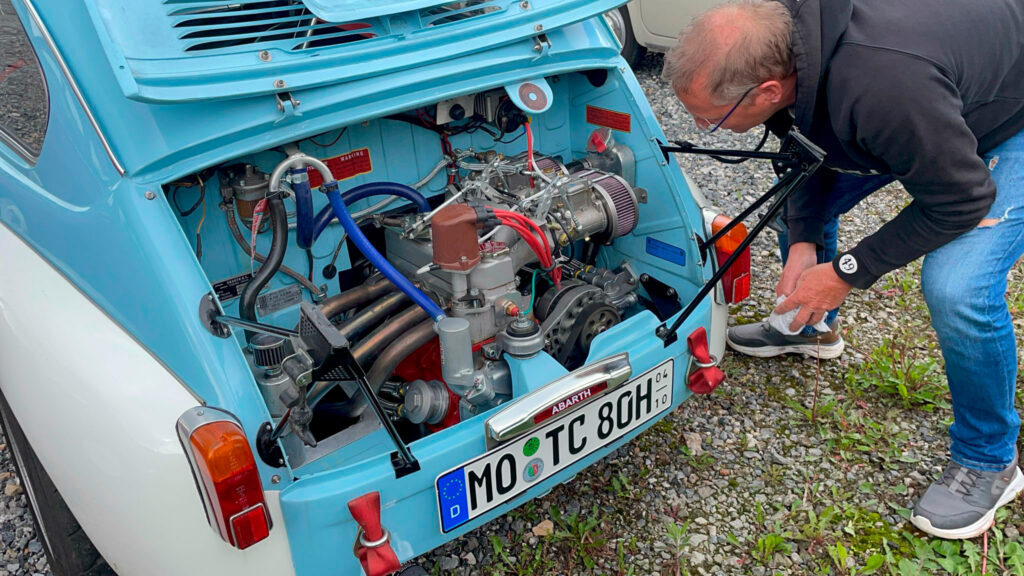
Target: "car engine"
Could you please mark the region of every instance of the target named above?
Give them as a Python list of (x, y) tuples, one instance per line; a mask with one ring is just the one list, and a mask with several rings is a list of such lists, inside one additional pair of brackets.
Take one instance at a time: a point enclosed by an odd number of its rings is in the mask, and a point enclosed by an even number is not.
[[(341, 193), (345, 205), (374, 196), (389, 197), (365, 209), (351, 212), (352, 225), (339, 235), (330, 203), (314, 216), (313, 189), (339, 188), (330, 167), (292, 146), (271, 171), (252, 161), (235, 162), (194, 176), (198, 185), (219, 188), (227, 232), (250, 262), (254, 272), (231, 279), (238, 287), (213, 283), (222, 300), (237, 294), (239, 318), (248, 322), (309, 298), (348, 344), (384, 414), (409, 440), (445, 428), (514, 398), (509, 358), (529, 358), (544, 351), (570, 371), (585, 364), (592, 339), (638, 309), (637, 277), (626, 261), (613, 270), (596, 266), (598, 250), (634, 230), (646, 191), (636, 188), (633, 150), (616, 142), (609, 128), (597, 128), (588, 136), (585, 155), (567, 160), (535, 150), (526, 115), (485, 104), (467, 123), (444, 117), (449, 125), (472, 131), (489, 124), (504, 133), (523, 128), (527, 137), (525, 150), (503, 155), (494, 148), (452, 147), (442, 129), (443, 157), (416, 185), (372, 181)], [(302, 350), (296, 339), (247, 329), (244, 350), (271, 416), (278, 420), (275, 431), (295, 467), (367, 435), (378, 424), (357, 381), (316, 372), (310, 350)], [(339, 238), (331, 264), (323, 269), (323, 278), (338, 276), (342, 292), (331, 296), (313, 282), (313, 246), (322, 233)], [(344, 245), (354, 242), (364, 254), (377, 251), (380, 261), (357, 259), (341, 273), (333, 265)], [(285, 250), (293, 243), (309, 257), (309, 275), (283, 264)], [(448, 176), (444, 192), (427, 199), (417, 190), (443, 171)], [(421, 293), (445, 318), (436, 322), (411, 292)], [(265, 290), (274, 275), (286, 275), (296, 282), (275, 290)], [(266, 237), (271, 238), (266, 256), (258, 248)], [(440, 103), (434, 112), (439, 123), (444, 115)], [(397, 280), (412, 282), (413, 290), (402, 288)], [(402, 277), (381, 275), (389, 267)], [(202, 256), (197, 228), (196, 252)], [(443, 111), (454, 116), (454, 104)], [(410, 202), (392, 208), (401, 198)]]

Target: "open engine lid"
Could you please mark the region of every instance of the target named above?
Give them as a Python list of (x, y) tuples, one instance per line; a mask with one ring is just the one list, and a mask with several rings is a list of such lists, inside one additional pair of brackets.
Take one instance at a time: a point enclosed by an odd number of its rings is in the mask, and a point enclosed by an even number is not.
[(144, 101), (173, 102), (234, 98), (306, 88), (383, 74), (480, 51), (533, 36), (601, 14), (619, 4), (622, 0), (195, 0), (84, 0), (113, 70), (126, 97)]

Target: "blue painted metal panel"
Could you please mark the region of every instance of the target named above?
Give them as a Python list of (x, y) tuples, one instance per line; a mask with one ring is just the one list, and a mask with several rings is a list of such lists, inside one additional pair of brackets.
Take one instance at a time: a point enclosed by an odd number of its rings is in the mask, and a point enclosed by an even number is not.
[[(434, 481), (439, 475), (485, 452), (483, 423), (496, 409), (413, 443), (410, 448), (423, 468), (418, 473), (396, 480), (387, 454), (359, 462), (350, 462), (344, 467), (302, 479), (282, 492), (281, 500), (298, 575), (340, 575), (358, 574), (359, 567), (348, 544), (355, 541), (357, 526), (346, 509), (348, 501), (368, 492), (380, 491), (382, 524), (392, 532), (391, 542), (400, 560), (406, 561), (464, 534), (547, 492), (634, 438), (657, 420), (651, 421), (617, 441), (547, 479), (539, 481), (522, 495), (467, 523), (446, 534), (441, 532)], [(659, 322), (650, 312), (643, 312), (616, 326), (595, 340), (591, 355), (593, 359), (624, 351), (629, 353), (634, 375), (640, 374), (670, 357), (675, 358), (672, 409), (692, 395), (686, 387), (686, 371), (689, 355), (682, 339), (667, 348), (657, 339), (650, 336)], [(684, 334), (708, 324), (711, 304), (705, 300), (681, 329)], [(537, 380), (526, 386), (534, 388), (547, 377), (540, 371), (525, 369), (519, 373)], [(522, 365), (528, 369), (529, 360)]]
[(444, 49), (445, 58), (433, 64), (377, 77), (350, 81), (344, 84), (290, 92), (301, 103), (295, 116), (283, 118), (271, 93), (262, 97), (194, 103), (152, 104), (126, 99), (112, 67), (105, 64), (107, 56), (97, 31), (80, 25), (90, 18), (83, 3), (41, 2), (38, 8), (66, 59), (98, 122), (128, 173), (142, 180), (162, 182), (190, 173), (198, 166), (210, 166), (239, 156), (321, 133), (325, 126), (349, 125), (484, 88), (490, 88), (536, 76), (606, 66), (617, 57), (617, 48), (602, 18), (547, 32), (554, 48), (540, 61), (530, 39), (467, 56), (453, 58)]
[(322, 0), (296, 0), (288, 7), (271, 7), (255, 0), (241, 0), (230, 3), (117, 0), (87, 0), (82, 3), (102, 45), (102, 52), (126, 97), (155, 102), (175, 102), (231, 98), (297, 90), (379, 76), (484, 51), (591, 18), (613, 8), (621, 0), (536, 0), (524, 3), (519, 0), (491, 0), (469, 3), (406, 0), (398, 2), (374, 2)]

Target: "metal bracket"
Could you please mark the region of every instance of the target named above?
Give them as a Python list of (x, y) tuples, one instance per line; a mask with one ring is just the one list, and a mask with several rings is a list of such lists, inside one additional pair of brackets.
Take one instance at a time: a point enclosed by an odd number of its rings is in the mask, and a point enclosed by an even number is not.
[(289, 92), (275, 93), (276, 108), (282, 113), (282, 117), (275, 121), (275, 124), (293, 116), (301, 116), (301, 113), (297, 111), (301, 103), (301, 101), (292, 97)]
[(250, 321), (235, 317), (224, 315), (213, 293), (208, 293), (201, 298), (199, 306), (199, 316), (203, 325), (211, 334), (224, 339), (231, 337), (231, 326), (242, 328), (250, 331), (268, 334), (285, 338), (289, 338), (299, 335), (296, 331), (268, 324)]
[(218, 318), (222, 313), (218, 302), (211, 291), (201, 298), (198, 311), (200, 320), (205, 329), (212, 334), (220, 338), (228, 338), (232, 335), (229, 326), (219, 321)]
[(683, 308), (679, 301), (678, 294), (676, 290), (670, 286), (656, 279), (648, 274), (645, 273), (640, 275), (640, 281), (641, 285), (647, 293), (654, 308), (657, 316), (661, 321), (665, 321), (677, 312)]
[(301, 305), (301, 316), (298, 333), (314, 363), (313, 380), (318, 381), (355, 381), (366, 398), (371, 408), (398, 450), (390, 455), (397, 479), (420, 469), (420, 465), (385, 412), (376, 394), (370, 385), (361, 366), (355, 361), (347, 341), (328, 320), (319, 308), (304, 301)]
[(269, 422), (265, 422), (260, 428), (255, 442), (258, 454), (263, 461), (269, 466), (277, 468), (284, 467), (285, 463), (284, 455), (282, 449), (273, 436), (274, 432), (274, 426)]
[(391, 462), (394, 469), (396, 480), (409, 474), (420, 471), (420, 465), (410, 452), (407, 457), (402, 455), (399, 451), (391, 452)]
[(211, 309), (206, 299), (212, 299), (212, 295), (208, 295), (202, 299), (200, 306), (200, 315), (208, 331), (221, 338), (227, 338), (231, 336), (230, 325), (247, 330), (287, 338), (298, 336), (296, 331), (272, 325), (249, 321), (234, 317), (221, 314), (219, 309)]
[(546, 34), (542, 33), (534, 37), (534, 45), (533, 50), (539, 54), (534, 59), (534, 61), (547, 55), (552, 46), (551, 43)]

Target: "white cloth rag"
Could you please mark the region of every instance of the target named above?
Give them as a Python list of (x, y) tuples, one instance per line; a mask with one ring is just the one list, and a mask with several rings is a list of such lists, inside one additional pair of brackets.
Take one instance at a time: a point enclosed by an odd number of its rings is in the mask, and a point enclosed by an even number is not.
[[(800, 310), (800, 306), (783, 314), (777, 314), (773, 311), (769, 317), (768, 322), (770, 326), (779, 332), (785, 335), (794, 335), (798, 334), (803, 330), (803, 326), (794, 331), (790, 329), (790, 325)], [(812, 326), (813, 329), (823, 333), (831, 330), (823, 318), (816, 325)], [(788, 297), (780, 294), (775, 302), (776, 307)]]

